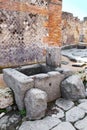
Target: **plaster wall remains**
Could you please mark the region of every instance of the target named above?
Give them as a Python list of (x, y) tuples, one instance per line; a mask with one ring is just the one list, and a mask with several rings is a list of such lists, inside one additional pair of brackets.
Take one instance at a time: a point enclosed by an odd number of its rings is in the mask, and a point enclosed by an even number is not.
[(41, 62), (45, 60), (45, 50), (47, 46), (52, 46), (50, 45), (57, 46), (61, 45), (61, 16), (62, 10), (61, 12), (62, 5), (62, 1), (60, 0), (0, 0), (1, 4), (0, 2), (0, 67), (18, 66), (28, 64)]

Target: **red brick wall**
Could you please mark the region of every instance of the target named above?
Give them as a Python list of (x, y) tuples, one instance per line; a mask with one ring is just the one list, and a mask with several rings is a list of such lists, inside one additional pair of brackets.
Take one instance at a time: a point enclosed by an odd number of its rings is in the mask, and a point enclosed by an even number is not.
[(56, 0), (51, 0), (51, 2), (50, 2), (48, 7), (49, 13), (49, 17), (47, 25), (46, 25), (48, 29), (48, 37), (45, 38), (45, 41), (50, 45), (57, 46), (61, 46), (61, 16), (62, 10), (61, 12), (62, 8), (62, 1)]

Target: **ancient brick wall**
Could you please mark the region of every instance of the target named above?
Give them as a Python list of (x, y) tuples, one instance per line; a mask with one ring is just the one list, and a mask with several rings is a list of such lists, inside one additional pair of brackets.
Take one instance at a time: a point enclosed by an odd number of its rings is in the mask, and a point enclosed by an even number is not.
[(62, 46), (61, 45), (62, 40), (61, 37), (61, 26), (62, 16), (61, 18), (62, 12), (62, 0), (50, 0), (50, 2), (48, 6), (49, 12), (49, 18), (47, 22), (45, 22), (45, 27), (49, 28), (48, 29), (48, 37), (44, 38), (44, 41), (48, 43), (50, 45)]
[(55, 45), (59, 46), (61, 43), (61, 15), (62, 1), (60, 0), (0, 0), (0, 67), (5, 67), (22, 65), (31, 63), (40, 62), (44, 61), (45, 52), (45, 48), (49, 45)]
[[(21, 11), (14, 11), (0, 10), (0, 66), (7, 66), (20, 65), (29, 63), (37, 61), (42, 59), (43, 55), (43, 50), (42, 48), (43, 44), (42, 39), (45, 34), (46, 36), (47, 31), (46, 30), (43, 26), (43, 22), (46, 18), (45, 16), (37, 15), (39, 14), (34, 14), (27, 12), (26, 13)], [(31, 0), (27, 1), (32, 4), (38, 4), (36, 5), (42, 6), (46, 6), (47, 2), (45, 0), (42, 5), (40, 1), (33, 3), (32, 2)], [(23, 0), (22, 0), (24, 2), (28, 2)]]
[(74, 17), (73, 14), (65, 12), (63, 12), (62, 15), (62, 41), (63, 45), (74, 44), (75, 43), (79, 43), (80, 39), (81, 31), (82, 27), (81, 22), (78, 18), (79, 17)]

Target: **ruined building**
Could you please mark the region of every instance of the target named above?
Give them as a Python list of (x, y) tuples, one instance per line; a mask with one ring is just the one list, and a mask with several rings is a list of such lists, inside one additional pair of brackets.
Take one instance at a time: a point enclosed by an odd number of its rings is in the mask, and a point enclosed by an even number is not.
[(74, 44), (78, 44), (80, 42), (86, 42), (87, 44), (87, 18), (83, 18), (85, 19), (82, 21), (77, 17), (74, 17), (72, 13), (64, 12), (62, 12), (62, 43), (63, 45)]

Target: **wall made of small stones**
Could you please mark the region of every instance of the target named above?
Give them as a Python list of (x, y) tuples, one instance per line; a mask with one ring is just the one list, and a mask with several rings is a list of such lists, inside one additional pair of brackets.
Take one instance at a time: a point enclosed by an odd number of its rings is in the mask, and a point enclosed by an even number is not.
[[(20, 65), (36, 62), (44, 60), (43, 58), (44, 56), (44, 50), (45, 46), (43, 43), (43, 39), (42, 39), (46, 34), (47, 36), (47, 31), (45, 27), (43, 26), (43, 22), (47, 19), (46, 16), (38, 15), (39, 14), (34, 14), (27, 12), (28, 13), (17, 11), (9, 11), (0, 9), (0, 67)], [(47, 7), (48, 1), (49, 0), (16, 0), (16, 1), (20, 2), (24, 2), (24, 3), (38, 6), (43, 7)], [(13, 0), (11, 1), (15, 2), (15, 0)]]
[[(18, 66), (28, 64), (41, 62), (45, 61), (45, 57), (46, 51), (45, 51), (47, 46), (57, 46), (61, 45), (61, 22), (62, 4), (62, 0), (7, 0), (1, 0), (1, 1), (3, 5), (0, 6), (0, 67)], [(9, 4), (9, 1), (14, 3), (16, 4)], [(26, 10), (28, 10), (28, 12), (23, 12)], [(4, 5), (3, 3), (4, 1)], [(24, 7), (23, 5), (24, 3)], [(42, 7), (42, 11), (41, 9)], [(32, 11), (33, 9), (33, 13)]]
[(81, 22), (78, 18), (79, 17), (74, 17), (73, 14), (65, 12), (62, 12), (62, 43), (63, 45), (67, 45), (77, 43), (79, 43), (80, 39), (80, 36), (82, 27)]
[(83, 42), (87, 43), (87, 17), (85, 17), (82, 23), (82, 38)]

